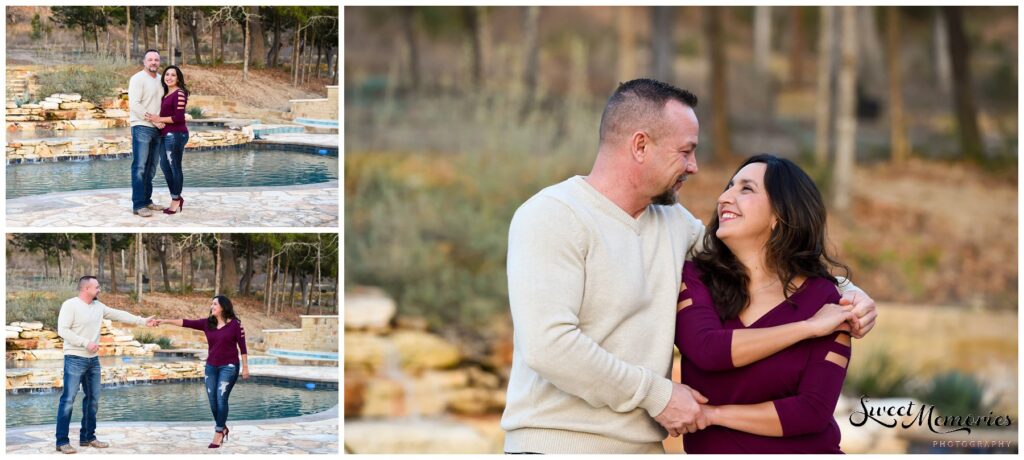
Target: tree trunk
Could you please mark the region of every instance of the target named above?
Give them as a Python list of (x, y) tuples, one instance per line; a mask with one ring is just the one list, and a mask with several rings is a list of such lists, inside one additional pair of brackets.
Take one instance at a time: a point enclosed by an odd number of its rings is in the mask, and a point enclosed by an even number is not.
[(272, 251), (268, 259), (265, 270), (266, 276), (264, 291), (265, 314), (269, 316), (270, 314), (270, 301), (272, 290), (273, 271), (275, 255)]
[(186, 292), (186, 257), (185, 248), (183, 247), (179, 247), (180, 267), (180, 284), (179, 288), (182, 293)]
[(817, 88), (815, 101), (816, 107), (815, 146), (815, 162), (818, 167), (824, 167), (828, 160), (829, 153), (832, 103), (832, 78), (833, 42), (835, 35), (835, 6), (821, 6), (818, 45), (817, 80)]
[(977, 121), (977, 116), (972, 87), (969, 45), (963, 28), (962, 11), (960, 6), (943, 6), (943, 11), (948, 34), (949, 52), (952, 65), (954, 110), (957, 120), (961, 146), (961, 153), (965, 158), (975, 161), (983, 160), (984, 150)]
[(216, 243), (215, 266), (215, 283), (214, 287), (215, 295), (221, 295), (222, 279), (222, 267), (223, 263), (222, 250), (222, 240), (221, 235), (215, 234)]
[(269, 68), (270, 67), (277, 67), (278, 65), (279, 52), (282, 45), (280, 38), (281, 29), (280, 24), (276, 24), (273, 30), (272, 43), (267, 58)]
[(842, 6), (840, 10), (841, 29), (840, 42), (842, 46), (840, 63), (838, 89), (837, 140), (835, 170), (835, 212), (843, 216), (849, 210), (851, 201), (852, 171), (855, 163), (856, 121), (855, 101), (856, 97), (857, 50), (858, 41), (856, 37), (856, 7)]
[(225, 53), (224, 49), (225, 47), (224, 26), (222, 22), (218, 24), (219, 48), (220, 61), (222, 64), (226, 62)]
[(857, 37), (860, 42), (859, 47), (861, 51), (859, 59), (859, 81), (863, 83), (858, 85), (863, 95), (871, 99), (878, 100), (883, 97), (882, 90), (887, 79), (883, 67), (883, 56), (880, 35), (877, 24), (875, 6), (860, 6), (858, 10), (858, 33)]
[(195, 60), (197, 65), (203, 65), (199, 37), (199, 20), (197, 17), (197, 12), (193, 9), (190, 13), (188, 19), (187, 19), (193, 45)]
[(175, 22), (174, 17), (174, 6), (169, 6), (168, 15), (166, 19), (167, 23), (167, 42), (170, 64), (175, 66), (175, 50), (176, 44), (174, 41), (174, 34), (173, 30)]
[(652, 64), (651, 73), (655, 79), (669, 83), (673, 82), (673, 65), (674, 57), (672, 36), (675, 8), (671, 6), (654, 6), (650, 8), (651, 18), (651, 36)]
[(903, 107), (902, 84), (902, 65), (900, 49), (900, 12), (899, 7), (890, 6), (886, 8), (887, 20), (887, 61), (889, 88), (889, 113), (892, 160), (898, 164), (904, 164), (909, 156), (910, 152), (906, 129), (906, 124)]
[(479, 89), (483, 80), (483, 72), (482, 55), (480, 39), (480, 20), (479, 16), (483, 7), (469, 6), (461, 6), (460, 10), (469, 41), (470, 47), (470, 78), (474, 87)]
[(772, 95), (771, 87), (772, 81), (769, 65), (771, 54), (771, 37), (772, 33), (771, 26), (771, 6), (756, 6), (754, 21), (754, 57), (755, 77), (759, 83), (758, 95), (761, 99), (760, 103), (761, 115), (766, 121), (771, 116)]
[(221, 245), (221, 256), (223, 259), (221, 266), (222, 274), (221, 292), (225, 295), (230, 295), (234, 294), (234, 289), (239, 283), (239, 279), (237, 270), (238, 264), (237, 258), (233, 246), (229, 243)]
[(250, 294), (252, 277), (254, 273), (253, 260), (253, 245), (251, 241), (248, 241), (246, 248), (246, 268), (242, 280), (240, 291), (243, 296), (247, 296)]
[(249, 59), (250, 55), (249, 48), (251, 46), (252, 38), (252, 28), (249, 16), (249, 11), (256, 6), (246, 6), (246, 13), (245, 42), (242, 46), (244, 51), (242, 57), (242, 81), (249, 81)]
[(96, 237), (95, 233), (91, 233), (91, 244), (90, 263), (90, 267), (91, 273), (95, 274), (98, 273), (97, 261), (96, 254)]
[(257, 68), (265, 67), (266, 61), (266, 54), (265, 33), (262, 22), (257, 13), (257, 7), (253, 6), (245, 7), (252, 17), (249, 19), (250, 35), (250, 42), (249, 46), (251, 47), (249, 54), (253, 66)]
[[(137, 42), (137, 37), (132, 34), (132, 30), (130, 26), (131, 22), (131, 7), (126, 5), (126, 14), (125, 35), (126, 39), (125, 48), (125, 58), (126, 62), (131, 62), (131, 51), (135, 46)], [(132, 37), (130, 41), (128, 37)]]
[(712, 113), (713, 157), (720, 164), (727, 164), (731, 155), (729, 127), (729, 115), (727, 95), (727, 70), (723, 29), (723, 21), (724, 7), (715, 7), (704, 7), (706, 34), (709, 45), (710, 67), (711, 73), (710, 77), (712, 98)]
[(636, 42), (637, 30), (635, 22), (636, 20), (636, 7), (630, 6), (620, 6), (616, 18), (616, 29), (618, 41), (617, 59), (618, 63), (617, 78), (617, 82), (625, 82), (633, 79), (637, 76), (636, 51)]
[(293, 37), (292, 66), (293, 86), (298, 86), (299, 66), (300, 35), (302, 34), (301, 22), (297, 20)]
[(540, 12), (540, 6), (528, 6), (524, 8), (523, 25), (523, 46), (525, 62), (523, 73), (524, 95), (520, 118), (524, 118), (532, 112), (537, 90), (537, 85), (539, 77), (539, 54), (538, 27)]
[(137, 305), (142, 305), (143, 293), (143, 246), (144, 246), (142, 233), (138, 233), (136, 237), (135, 247), (136, 251), (135, 260), (135, 290), (137, 298)]
[(932, 57), (935, 64), (934, 72), (936, 76), (936, 80), (943, 97), (947, 97), (951, 94), (952, 88), (951, 77), (952, 73), (949, 50), (947, 25), (941, 7), (934, 8), (933, 23), (934, 49)]
[(420, 58), (418, 46), (418, 41), (416, 37), (415, 22), (415, 7), (409, 6), (400, 6), (401, 18), (401, 25), (403, 36), (405, 40), (408, 53), (409, 79), (410, 87), (415, 91), (420, 88), (421, 79), (420, 68)]
[(799, 6), (790, 6), (790, 26), (791, 36), (789, 58), (789, 74), (791, 87), (797, 88), (802, 87), (804, 81), (803, 76), (803, 72), (804, 50), (806, 41), (803, 20), (803, 9)]
[(116, 293), (117, 291), (117, 266), (115, 258), (115, 252), (113, 249), (112, 239), (109, 233), (106, 237), (107, 248), (109, 255), (110, 263), (109, 263), (111, 275), (111, 292)]
[[(169, 277), (169, 272), (167, 264), (167, 246), (165, 241), (165, 236), (163, 234), (157, 242), (157, 253), (160, 265), (164, 288), (165, 292), (171, 292)], [(151, 279), (151, 287), (153, 282)]]
[(289, 301), (288, 303), (289, 308), (294, 308), (294, 296), (296, 284), (296, 273), (297, 269), (294, 269), (291, 274), (291, 286), (288, 297)]

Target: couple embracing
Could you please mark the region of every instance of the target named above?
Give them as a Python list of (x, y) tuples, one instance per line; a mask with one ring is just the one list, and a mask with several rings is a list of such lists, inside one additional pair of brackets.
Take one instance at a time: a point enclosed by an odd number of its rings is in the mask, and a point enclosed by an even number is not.
[[(145, 52), (143, 58), (143, 69), (131, 77), (128, 88), (129, 104), (129, 116), (132, 140), (132, 212), (142, 217), (151, 217), (154, 211), (161, 211), (166, 214), (176, 214), (183, 210), (184, 200), (181, 194), (184, 182), (182, 166), (183, 153), (189, 137), (185, 116), (189, 93), (181, 69), (173, 65), (167, 67), (159, 74), (161, 59), (158, 50), (150, 49)], [(169, 189), (171, 204), (166, 207), (154, 203), (152, 199), (152, 184), (158, 161)]]
[(101, 387), (101, 367), (99, 359), (101, 329), (104, 319), (150, 327), (168, 324), (203, 331), (208, 343), (208, 356), (206, 361), (204, 383), (215, 425), (214, 434), (208, 448), (219, 448), (228, 438), (230, 430), (226, 425), (229, 409), (230, 394), (239, 376), (246, 380), (249, 376), (245, 332), (228, 298), (220, 295), (213, 297), (207, 318), (191, 319), (165, 319), (143, 318), (124, 311), (111, 308), (99, 301), (100, 285), (95, 276), (82, 276), (78, 282), (78, 296), (66, 300), (61, 306), (58, 318), (58, 334), (63, 340), (64, 363), (63, 376), (63, 389), (57, 409), (56, 438), (56, 451), (66, 454), (73, 454), (77, 452), (70, 442), (69, 435), (70, 424), (77, 392), (82, 389), (82, 419), (79, 440), (80, 447), (107, 448), (110, 444), (97, 439), (96, 432)]
[[(851, 354), (851, 335), (860, 338), (874, 326), (877, 310), (872, 298), (833, 272), (846, 269), (826, 249), (825, 206), (815, 183), (793, 162), (770, 155), (751, 156), (726, 183), (707, 228), (676, 200), (687, 176), (698, 172), (695, 154), (698, 142), (697, 98), (689, 92), (656, 80), (640, 79), (620, 84), (607, 103), (601, 119), (597, 157), (590, 175), (574, 177), (540, 191), (517, 210), (510, 227), (508, 258), (509, 297), (514, 327), (513, 362), (502, 423), (507, 453), (662, 453), (665, 435), (681, 436), (687, 453), (839, 453), (840, 432), (833, 415)], [(681, 382), (671, 381), (673, 345), (681, 352)]]

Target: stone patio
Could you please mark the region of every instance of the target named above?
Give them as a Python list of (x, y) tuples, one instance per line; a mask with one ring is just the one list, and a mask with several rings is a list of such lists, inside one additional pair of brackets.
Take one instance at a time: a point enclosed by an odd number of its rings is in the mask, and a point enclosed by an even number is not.
[[(131, 189), (127, 188), (53, 193), (6, 200), (6, 222), (8, 227), (230, 227), (337, 227), (339, 222), (339, 182), (337, 180), (319, 184), (273, 187), (189, 188), (182, 194), (186, 201), (185, 210), (180, 214), (168, 215), (155, 211), (153, 217), (143, 218), (131, 213)], [(163, 191), (154, 193), (154, 202), (164, 206), (169, 205), (169, 199)]]
[[(338, 406), (316, 414), (298, 417), (266, 420), (228, 421), (231, 431), (228, 441), (218, 449), (211, 449), (207, 447), (213, 436), (212, 422), (97, 422), (97, 438), (111, 443), (110, 448), (100, 449), (77, 446), (77, 433), (81, 424), (76, 421), (71, 422), (70, 431), (73, 445), (80, 454), (316, 454), (339, 454), (339, 421)], [(45, 425), (6, 429), (6, 454), (59, 454), (55, 451), (54, 426)]]

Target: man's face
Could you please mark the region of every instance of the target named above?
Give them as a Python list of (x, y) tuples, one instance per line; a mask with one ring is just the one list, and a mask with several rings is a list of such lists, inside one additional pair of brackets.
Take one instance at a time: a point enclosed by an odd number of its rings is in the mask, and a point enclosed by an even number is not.
[(678, 192), (689, 175), (697, 173), (696, 149), (698, 144), (699, 124), (692, 108), (674, 100), (670, 100), (663, 109), (661, 126), (651, 139), (649, 159), (646, 163), (648, 174), (648, 182), (653, 204), (662, 205), (671, 205), (678, 202)]
[(150, 52), (145, 55), (144, 61), (144, 67), (148, 72), (155, 73), (158, 71), (160, 64), (161, 60), (159, 54), (155, 52)]
[(89, 279), (83, 288), (83, 292), (88, 295), (86, 297), (96, 300), (100, 291), (100, 285), (97, 279)]

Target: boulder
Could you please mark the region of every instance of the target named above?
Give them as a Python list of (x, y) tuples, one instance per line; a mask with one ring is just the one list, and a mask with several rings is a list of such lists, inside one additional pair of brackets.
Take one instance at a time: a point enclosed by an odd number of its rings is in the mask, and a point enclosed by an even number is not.
[(416, 371), (427, 369), (445, 369), (457, 366), (462, 357), (458, 348), (454, 345), (433, 334), (421, 331), (397, 331), (389, 338), (396, 346), (401, 357), (401, 364), (404, 369)]
[(24, 331), (20, 333), (20, 337), (26, 339), (50, 339), (57, 338), (58, 334), (54, 331), (40, 330), (36, 331), (34, 330), (32, 331)]
[(396, 303), (381, 291), (375, 290), (368, 290), (364, 292), (347, 292), (345, 296), (345, 330), (358, 330), (385, 331), (389, 329), (390, 323), (396, 312)]
[(6, 330), (6, 339), (18, 339), (19, 337), (19, 332), (10, 330)]
[(13, 326), (20, 327), (24, 330), (28, 331), (39, 330), (43, 330), (43, 323), (36, 321), (32, 322), (17, 322), (10, 324)]
[(53, 102), (46, 100), (48, 101), (44, 101), (40, 102), (40, 107), (45, 110), (59, 110), (60, 108), (60, 102)]

